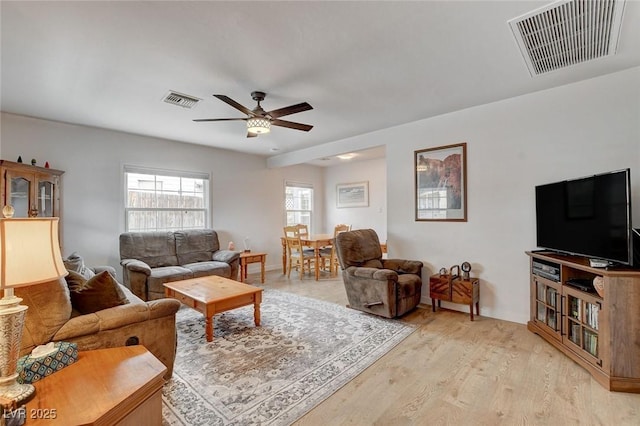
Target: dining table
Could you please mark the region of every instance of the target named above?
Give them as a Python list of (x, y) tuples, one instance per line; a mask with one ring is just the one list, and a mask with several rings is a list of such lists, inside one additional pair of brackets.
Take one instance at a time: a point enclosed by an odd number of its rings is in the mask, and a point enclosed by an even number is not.
[[(320, 264), (320, 251), (323, 247), (332, 245), (334, 237), (333, 234), (310, 234), (300, 238), (303, 246), (309, 247), (314, 249), (315, 265), (315, 281), (319, 280)], [(283, 273), (286, 274), (287, 260), (286, 238), (281, 237), (283, 255), (282, 259), (283, 263)]]

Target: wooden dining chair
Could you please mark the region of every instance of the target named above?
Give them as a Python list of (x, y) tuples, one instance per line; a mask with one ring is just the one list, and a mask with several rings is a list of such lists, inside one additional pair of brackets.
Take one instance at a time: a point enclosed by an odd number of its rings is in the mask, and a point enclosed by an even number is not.
[[(297, 227), (299, 236), (301, 240), (306, 240), (304, 239), (309, 237), (308, 225), (304, 224), (295, 224), (297, 225), (292, 225), (293, 227)], [(303, 249), (307, 252), (312, 252), (313, 254), (313, 249), (308, 247), (309, 246), (304, 245), (304, 241), (303, 243)]]
[(309, 232), (308, 227), (306, 224), (298, 224), (294, 226), (297, 226), (298, 228), (299, 234), (302, 239), (309, 236)]
[(351, 225), (343, 224), (339, 224), (334, 227), (334, 243), (330, 247), (326, 247), (320, 250), (320, 256), (324, 267), (328, 261), (328, 265), (329, 271), (331, 276), (337, 275), (339, 266), (338, 260), (335, 247), (335, 237), (342, 232), (346, 232), (351, 230)]
[(316, 258), (312, 250), (305, 250), (302, 244), (298, 226), (294, 225), (295, 226), (288, 226), (284, 227), (284, 232), (286, 243), (288, 262), (288, 266), (287, 277), (290, 277), (291, 270), (295, 266), (299, 271), (301, 280), (305, 271), (305, 264), (310, 272), (311, 272), (311, 262)]
[(294, 226), (298, 227), (300, 237), (302, 241), (303, 249), (306, 253), (310, 253), (315, 254), (314, 248), (310, 246), (305, 244), (305, 239), (309, 238), (310, 236), (308, 228), (309, 227), (305, 224), (298, 224)]

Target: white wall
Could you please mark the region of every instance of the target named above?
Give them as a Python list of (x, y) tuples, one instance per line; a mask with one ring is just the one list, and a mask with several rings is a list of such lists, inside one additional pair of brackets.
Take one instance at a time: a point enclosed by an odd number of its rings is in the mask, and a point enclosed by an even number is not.
[[(325, 196), (325, 232), (332, 233), (335, 224), (350, 224), (353, 229), (363, 229), (370, 228), (375, 230), (383, 243), (387, 238), (387, 214), (386, 191), (387, 184), (386, 173), (386, 158), (369, 160), (342, 164), (325, 168), (324, 185), (326, 189)], [(336, 208), (336, 184), (359, 182), (367, 181), (369, 188), (369, 207)]]
[[(386, 176), (387, 234), (390, 256), (422, 260), (426, 266), (425, 275), (466, 260), (472, 263), (472, 273), (481, 277), (481, 315), (526, 323), (529, 316), (529, 292), (528, 259), (524, 252), (535, 248), (534, 186), (539, 184), (629, 167), (632, 171), (632, 199), (635, 204), (634, 227), (640, 227), (640, 67), (629, 70), (582, 82), (461, 111), (328, 144), (332, 146), (365, 148), (386, 145)], [(121, 169), (123, 162), (158, 167), (211, 171), (213, 178), (213, 226), (221, 231), (221, 243), (225, 246), (230, 238), (239, 243), (245, 235), (250, 235), (255, 250), (267, 249), (270, 268), (280, 267), (283, 179), (308, 181), (314, 184), (316, 196), (315, 230), (344, 220), (333, 211), (335, 182), (362, 180), (359, 168), (336, 170), (336, 178), (310, 165), (266, 169), (264, 160), (258, 157), (115, 132), (68, 125), (2, 114), (2, 157), (8, 159), (36, 157), (40, 162), (49, 161), (52, 167), (65, 170), (64, 225), (65, 251), (79, 250), (94, 264), (105, 263), (117, 265), (118, 250), (117, 237), (122, 230)], [(414, 150), (463, 142), (468, 143), (468, 222), (414, 222)], [(426, 285), (423, 292), (423, 302), (429, 302)], [(454, 309), (465, 310), (463, 306), (443, 304)]]
[[(389, 256), (421, 260), (426, 264), (426, 277), (442, 268), (468, 261), (472, 264), (472, 274), (481, 277), (480, 313), (484, 315), (523, 323), (529, 319), (529, 283), (527, 250), (535, 249), (535, 210), (534, 187), (539, 184), (626, 168), (632, 168), (632, 201), (635, 205), (633, 226), (640, 227), (640, 67), (626, 71), (516, 98), (477, 107), (345, 140), (342, 145), (369, 147), (387, 144), (387, 219)], [(414, 217), (414, 150), (467, 142), (468, 166), (468, 222), (415, 222)], [(429, 303), (428, 286), (423, 286), (423, 302)], [(466, 311), (467, 307), (443, 303), (449, 308)], [(357, 178), (346, 173), (340, 179)], [(327, 177), (328, 191), (331, 183)]]
[(124, 229), (123, 190), (123, 165), (127, 164), (174, 170), (190, 170), (211, 173), (212, 227), (218, 231), (221, 245), (225, 249), (230, 240), (235, 242), (237, 248), (242, 248), (242, 239), (248, 235), (253, 251), (267, 251), (267, 267), (271, 269), (282, 268), (280, 238), (284, 221), (284, 179), (312, 183), (316, 191), (314, 226), (322, 227), (324, 223), (323, 168), (303, 165), (276, 169), (267, 169), (265, 159), (258, 156), (112, 131), (43, 120), (2, 113), (1, 120), (2, 158), (13, 161), (20, 155), (25, 159), (37, 158), (39, 165), (49, 161), (51, 168), (64, 170), (62, 207), (63, 239), (63, 256), (75, 251), (83, 255), (89, 265), (112, 265), (120, 273), (118, 236)]

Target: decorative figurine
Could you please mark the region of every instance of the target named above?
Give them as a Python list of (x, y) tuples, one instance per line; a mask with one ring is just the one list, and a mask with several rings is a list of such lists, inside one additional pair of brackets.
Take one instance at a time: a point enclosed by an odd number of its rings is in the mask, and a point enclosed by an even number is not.
[(21, 156), (19, 156), (17, 160), (17, 163), (23, 163)]
[(50, 168), (48, 161), (46, 163), (45, 161), (45, 166), (43, 167), (47, 168)]
[(36, 159), (34, 158), (32, 158), (31, 162), (32, 166), (36, 166)]

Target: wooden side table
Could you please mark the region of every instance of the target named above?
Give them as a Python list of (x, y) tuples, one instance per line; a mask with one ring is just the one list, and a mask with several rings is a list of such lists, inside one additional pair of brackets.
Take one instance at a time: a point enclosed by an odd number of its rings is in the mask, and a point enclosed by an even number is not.
[(261, 263), (261, 283), (265, 283), (265, 269), (266, 259), (267, 253), (259, 252), (244, 252), (240, 254), (240, 282), (245, 282), (247, 275), (247, 268), (248, 264), (255, 263)]
[(166, 367), (142, 345), (79, 352), (76, 363), (34, 383), (36, 394), (26, 405), (26, 424), (31, 425), (162, 425), (162, 389)]
[(436, 312), (436, 299), (439, 308), (442, 300), (454, 303), (468, 305), (470, 310), (470, 320), (474, 321), (474, 315), (473, 308), (475, 303), (476, 315), (479, 315), (479, 299), (480, 295), (479, 282), (479, 278), (474, 278), (464, 279), (458, 275), (446, 274), (438, 274), (429, 278), (430, 295), (432, 302), (432, 311)]
[(441, 301), (451, 301), (451, 288), (450, 283), (451, 279), (449, 274), (437, 274), (439, 275), (434, 275), (429, 278), (429, 283), (430, 297), (432, 301), (432, 309), (434, 313), (436, 310), (436, 299), (437, 301), (438, 307), (441, 307)]
[(476, 313), (479, 316), (479, 279), (475, 278), (463, 279), (460, 277), (452, 279), (451, 292), (451, 303), (466, 304), (469, 306), (470, 314), (470, 321), (474, 320), (473, 306), (475, 303)]

